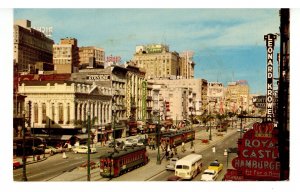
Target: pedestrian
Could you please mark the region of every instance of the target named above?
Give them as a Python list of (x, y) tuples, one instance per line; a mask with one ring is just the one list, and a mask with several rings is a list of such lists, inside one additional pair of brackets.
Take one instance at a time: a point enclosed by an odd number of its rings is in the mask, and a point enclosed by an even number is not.
[(185, 152), (185, 145), (183, 141), (182, 144), (181, 148), (182, 152)]
[(63, 159), (67, 159), (69, 157), (67, 157), (65, 152), (63, 152), (63, 156), (62, 157)]
[(192, 153), (195, 153), (195, 149), (193, 141), (191, 141), (191, 145)]
[(177, 155), (177, 149), (175, 145), (174, 144), (173, 150), (174, 148), (174, 154)]

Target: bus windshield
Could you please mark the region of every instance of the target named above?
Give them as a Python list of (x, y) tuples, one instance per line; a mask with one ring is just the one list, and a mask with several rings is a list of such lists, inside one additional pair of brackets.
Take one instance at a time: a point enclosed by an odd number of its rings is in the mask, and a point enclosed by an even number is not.
[(189, 169), (189, 166), (185, 165), (178, 165), (177, 164), (176, 169)]

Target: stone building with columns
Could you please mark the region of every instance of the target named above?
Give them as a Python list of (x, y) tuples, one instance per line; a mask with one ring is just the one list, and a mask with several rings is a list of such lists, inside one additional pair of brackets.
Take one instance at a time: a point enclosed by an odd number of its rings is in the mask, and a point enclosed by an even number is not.
[[(110, 65), (103, 69), (95, 68), (92, 67), (90, 68), (79, 70), (79, 73), (73, 73), (71, 77), (72, 80), (78, 82), (94, 82), (97, 86), (111, 88), (112, 90), (112, 95), (110, 103), (110, 117), (107, 121), (112, 123), (106, 126), (111, 126), (114, 120), (115, 137), (117, 138), (124, 137), (137, 134), (136, 121), (143, 119), (143, 110), (148, 108), (143, 108), (142, 83), (144, 80), (145, 73), (131, 63), (127, 63), (126, 65)], [(129, 126), (129, 121), (131, 122)], [(148, 113), (148, 117), (150, 116)]]
[(110, 103), (112, 92), (111, 88), (100, 88), (93, 83), (82, 83), (70, 81), (58, 81), (60, 80), (46, 81), (29, 80), (25, 81), (21, 81), (19, 87), (19, 94), (26, 96), (25, 101), (25, 110), (29, 119), (26, 126), (31, 127), (36, 135), (52, 140), (68, 140), (74, 136), (80, 139), (85, 139), (88, 134), (82, 134), (82, 128), (85, 128), (89, 112), (92, 124), (92, 128), (95, 128), (93, 133), (95, 136), (93, 141), (97, 141), (99, 137), (97, 127), (109, 120), (110, 116)]

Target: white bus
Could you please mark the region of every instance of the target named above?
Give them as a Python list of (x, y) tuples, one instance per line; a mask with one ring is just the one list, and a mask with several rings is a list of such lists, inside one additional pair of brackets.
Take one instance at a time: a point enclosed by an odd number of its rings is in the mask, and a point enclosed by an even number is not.
[(196, 175), (202, 171), (202, 155), (196, 154), (190, 154), (181, 159), (176, 162), (175, 169), (175, 175), (180, 177), (184, 179), (191, 179), (195, 177)]

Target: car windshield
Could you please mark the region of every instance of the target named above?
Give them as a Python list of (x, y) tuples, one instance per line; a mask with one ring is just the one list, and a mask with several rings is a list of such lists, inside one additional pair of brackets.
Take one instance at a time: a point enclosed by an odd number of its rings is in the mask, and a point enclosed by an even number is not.
[(176, 169), (189, 169), (189, 166), (185, 165), (178, 165), (177, 164)]
[(219, 163), (217, 162), (213, 162), (209, 165), (212, 166), (219, 166)]
[(204, 172), (204, 174), (211, 175), (215, 174), (212, 172)]

